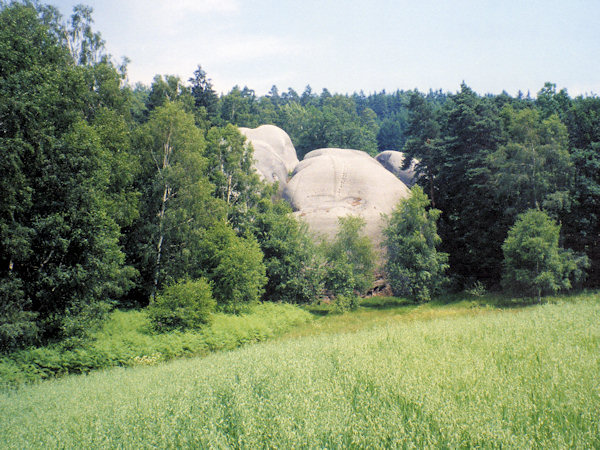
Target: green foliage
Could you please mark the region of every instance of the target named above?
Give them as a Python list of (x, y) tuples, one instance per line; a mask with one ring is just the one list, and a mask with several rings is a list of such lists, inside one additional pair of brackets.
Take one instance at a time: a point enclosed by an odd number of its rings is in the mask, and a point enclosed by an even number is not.
[(349, 295), (337, 295), (333, 301), (333, 311), (340, 314), (354, 310), (356, 310), (360, 304), (360, 297), (354, 294)]
[(510, 107), (506, 107), (500, 112), (511, 139), (508, 144), (502, 146), (487, 158), (492, 170), (492, 180), (495, 184), (496, 194), (506, 206), (506, 214), (511, 217), (530, 208), (536, 208), (545, 205), (552, 205), (557, 196), (568, 189), (573, 167), (567, 149), (567, 129), (555, 115), (542, 120), (537, 110), (527, 109), (515, 111)]
[(213, 122), (216, 120), (218, 111), (218, 104), (219, 98), (213, 88), (211, 80), (207, 76), (206, 72), (198, 64), (198, 68), (194, 71), (193, 77), (189, 79), (191, 86), (191, 93), (194, 99), (195, 108), (203, 108), (208, 116)]
[(499, 279), (502, 255), (500, 246), (505, 233), (504, 222), (498, 211), (497, 201), (490, 187), (489, 174), (481, 169), (488, 154), (494, 151), (502, 140), (502, 123), (498, 116), (497, 106), (491, 99), (479, 96), (463, 83), (458, 93), (447, 96), (442, 104), (435, 100), (415, 92), (410, 96), (409, 111), (409, 122), (405, 150), (408, 156), (419, 159), (416, 170), (419, 177), (418, 182), (427, 193), (434, 207), (444, 211), (438, 226), (442, 241), (441, 250), (449, 254), (450, 268), (459, 283), (469, 283), (474, 278), (491, 285)]
[(536, 297), (539, 302), (542, 295), (572, 288), (570, 277), (574, 276), (581, 276), (581, 270), (588, 262), (584, 259), (576, 259), (572, 252), (563, 250), (559, 245), (559, 239), (560, 227), (543, 211), (533, 209), (519, 215), (515, 223), (511, 228), (503, 245), (505, 260), (503, 277), (502, 281), (505, 288), (514, 293)]
[(334, 296), (343, 295), (354, 295), (354, 289), (356, 282), (352, 265), (344, 258), (337, 260), (328, 260), (324, 277), (324, 288)]
[(190, 88), (184, 85), (179, 77), (172, 75), (165, 75), (164, 77), (160, 75), (156, 75), (151, 86), (146, 105), (149, 112), (168, 103), (178, 102), (182, 105), (184, 110), (189, 113), (192, 111), (194, 103)]
[(237, 236), (231, 227), (225, 224), (219, 224), (208, 231), (205, 243), (205, 256), (204, 269), (213, 286), (213, 294), (220, 308), (224, 311), (236, 313), (242, 312), (260, 299), (266, 282), (265, 267), (263, 260), (263, 255), (258, 244), (253, 236), (243, 237)]
[(416, 185), (412, 188), (410, 197), (401, 201), (391, 214), (387, 226), (384, 231), (387, 254), (386, 270), (388, 279), (395, 295), (409, 296), (418, 302), (425, 302), (430, 300), (432, 296), (440, 292), (446, 280), (444, 274), (448, 267), (448, 254), (436, 251), (441, 242), (437, 232), (437, 221), (441, 212), (435, 209), (428, 209), (430, 201), (420, 186)]
[(335, 296), (344, 295), (364, 294), (372, 286), (374, 279), (375, 256), (372, 243), (368, 237), (362, 234), (365, 223), (364, 218), (348, 216), (339, 218), (339, 228), (334, 241), (330, 244), (324, 243), (324, 251), (326, 259), (325, 288)]
[(377, 137), (378, 149), (381, 150), (401, 150), (404, 146), (406, 138), (406, 130), (408, 126), (408, 115), (405, 109), (382, 120)]
[(470, 287), (465, 290), (465, 293), (474, 297), (483, 297), (486, 293), (486, 289), (484, 285), (479, 281), (475, 281)]
[(547, 118), (553, 115), (561, 118), (561, 120), (565, 117), (571, 105), (571, 100), (566, 89), (562, 89), (558, 92), (556, 92), (556, 84), (548, 82), (546, 82), (541, 90), (537, 93), (536, 104), (544, 117)]
[(322, 104), (318, 106), (314, 104), (302, 105), (293, 102), (282, 106), (279, 123), (290, 135), (300, 158), (309, 151), (320, 148), (329, 147), (351, 148), (365, 151), (374, 156), (377, 152), (377, 134), (379, 130), (375, 113), (368, 108), (359, 113), (352, 99), (341, 95), (323, 97)]
[[(99, 57), (102, 45), (100, 37), (89, 30), (89, 9), (77, 6), (70, 27), (61, 25), (55, 9), (16, 2), (0, 8), (0, 117), (3, 133), (0, 138), (3, 200), (0, 204), (0, 291), (11, 293), (0, 298), (2, 349), (83, 334), (104, 316), (106, 300), (118, 298), (128, 289), (133, 271), (124, 265), (124, 256), (120, 247), (121, 227), (129, 224), (135, 214), (136, 199), (128, 172), (135, 167), (123, 136), (127, 95), (121, 88), (121, 76), (109, 61)], [(106, 128), (115, 126), (115, 137), (107, 135)]]
[(129, 255), (140, 273), (136, 290), (142, 304), (166, 282), (171, 282), (188, 276), (194, 278), (202, 276), (200, 260), (203, 256), (202, 242), (207, 228), (224, 219), (225, 209), (220, 201), (212, 197), (213, 187), (206, 175), (207, 162), (204, 155), (206, 145), (201, 131), (196, 127), (193, 115), (186, 112), (181, 104), (168, 102), (152, 111), (149, 120), (136, 131), (135, 146), (142, 166), (137, 179), (142, 194), (139, 217), (128, 232), (126, 247)]
[(30, 304), (25, 297), (24, 291), (22, 287), (22, 280), (13, 276), (0, 280), (0, 353), (12, 351), (20, 347), (31, 345), (37, 341), (40, 330), (36, 320), (39, 313), (27, 310)]
[(257, 107), (256, 96), (254, 91), (245, 86), (242, 90), (236, 84), (229, 93), (221, 97), (220, 102), (220, 110), (221, 118), (228, 123), (234, 124), (238, 126), (254, 128), (260, 125), (257, 120), (256, 107)]
[(148, 314), (154, 329), (160, 332), (200, 328), (210, 322), (211, 316), (215, 309), (216, 303), (212, 296), (212, 290), (208, 282), (203, 278), (195, 280), (183, 280), (165, 287), (162, 291), (151, 303), (148, 308)]
[(214, 186), (214, 196), (226, 204), (228, 221), (237, 229), (244, 229), (253, 218), (254, 209), (268, 188), (261, 181), (253, 167), (254, 159), (252, 146), (245, 144), (245, 138), (236, 126), (229, 124), (224, 127), (212, 127), (207, 134), (207, 145), (206, 150), (208, 178)]
[(69, 377), (0, 394), (0, 446), (22, 448), (75, 447), (176, 448), (246, 447), (251, 448), (373, 448), (401, 446), (431, 448), (597, 448), (600, 444), (597, 428), (600, 421), (600, 398), (595, 394), (598, 384), (597, 368), (600, 363), (600, 306), (596, 295), (584, 299), (502, 312), (399, 322), (397, 316), (383, 326), (369, 327), (352, 334), (347, 332), (282, 340), (200, 358), (175, 361), (153, 367), (139, 367), (98, 372), (85, 377)]
[(322, 292), (323, 264), (322, 257), (308, 231), (307, 225), (298, 221), (291, 213), (291, 209), (285, 201), (278, 201), (274, 203), (267, 199), (263, 199), (258, 206), (258, 212), (252, 224), (251, 231), (257, 239), (263, 253), (267, 279), (263, 299), (267, 301), (280, 301), (292, 303), (308, 303), (314, 301)]
[(600, 209), (596, 206), (600, 204), (600, 99), (580, 99), (576, 102), (577, 108), (573, 112), (575, 117), (571, 126), (575, 128), (570, 134), (571, 139), (581, 146), (571, 150), (571, 158), (573, 162), (575, 175), (574, 185), (572, 189), (572, 207), (568, 214), (561, 215), (562, 229), (565, 240), (564, 245), (577, 251), (586, 253), (590, 260), (590, 267), (588, 271), (588, 283), (593, 286), (600, 285)]
[(311, 315), (295, 306), (287, 304), (266, 303), (256, 305), (244, 314), (234, 316), (221, 313), (215, 313), (210, 323), (201, 328), (155, 334), (147, 310), (113, 311), (101, 329), (93, 334), (94, 340), (85, 342), (80, 347), (69, 349), (60, 344), (34, 349), (22, 350), (0, 357), (0, 387), (15, 386), (28, 382), (69, 374), (87, 373), (94, 370), (117, 366), (132, 366), (149, 365), (181, 357), (202, 356), (221, 350), (230, 350), (248, 343), (260, 342), (280, 335), (294, 327), (311, 320)]

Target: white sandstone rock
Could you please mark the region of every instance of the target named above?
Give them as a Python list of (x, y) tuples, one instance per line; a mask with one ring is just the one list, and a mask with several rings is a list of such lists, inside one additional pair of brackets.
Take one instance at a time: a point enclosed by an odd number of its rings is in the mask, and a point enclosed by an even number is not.
[(409, 187), (411, 187), (416, 183), (415, 172), (415, 167), (417, 162), (414, 159), (408, 169), (402, 171), (402, 167), (405, 157), (403, 153), (398, 151), (387, 150), (378, 154), (375, 159), (396, 176)]
[(240, 128), (240, 132), (251, 142), (254, 144), (255, 141), (262, 141), (271, 146), (273, 150), (280, 158), (284, 162), (287, 172), (293, 171), (298, 162), (296, 151), (288, 134), (283, 130), (273, 125), (262, 125), (254, 129), (244, 128)]
[(365, 152), (347, 149), (328, 148), (315, 150), (307, 154), (302, 162), (297, 165), (284, 191), (284, 197), (289, 201), (297, 215), (307, 222), (312, 232), (329, 239), (334, 237), (338, 227), (338, 217), (350, 215), (363, 217), (366, 222), (365, 232), (376, 244), (381, 242), (384, 222), (381, 214), (390, 214), (400, 199), (410, 196), (410, 192), (406, 185)]
[(263, 141), (253, 139), (252, 144), (254, 151), (255, 167), (258, 173), (266, 182), (271, 183), (278, 182), (280, 192), (282, 191), (287, 181), (288, 172), (283, 161), (270, 145)]

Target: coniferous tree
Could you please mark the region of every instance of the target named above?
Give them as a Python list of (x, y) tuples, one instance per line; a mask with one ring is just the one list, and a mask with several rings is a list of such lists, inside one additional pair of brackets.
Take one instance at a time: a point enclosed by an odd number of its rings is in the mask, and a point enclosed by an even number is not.
[(204, 108), (210, 120), (214, 123), (217, 121), (219, 101), (217, 93), (213, 89), (212, 81), (208, 78), (206, 73), (199, 64), (198, 67), (194, 72), (193, 77), (189, 79), (191, 86), (191, 94), (194, 99), (195, 108)]

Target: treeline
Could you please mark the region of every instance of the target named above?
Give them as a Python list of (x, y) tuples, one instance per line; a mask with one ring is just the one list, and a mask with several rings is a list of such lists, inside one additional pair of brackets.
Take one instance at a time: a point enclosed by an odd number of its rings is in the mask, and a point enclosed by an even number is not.
[[(542, 209), (561, 226), (560, 245), (591, 261), (586, 284), (600, 283), (600, 205), (600, 100), (596, 96), (575, 98), (547, 83), (534, 101), (530, 97), (479, 96), (464, 84), (458, 93), (402, 91), (364, 95), (315, 94), (308, 86), (300, 96), (292, 88), (280, 94), (276, 87), (260, 98), (248, 87), (219, 96), (200, 65), (187, 82), (175, 76), (156, 76), (151, 86), (126, 84), (126, 65), (115, 64), (105, 52), (101, 36), (93, 31), (91, 9), (79, 5), (67, 22), (51, 7), (25, 2), (3, 4), (0, 11), (0, 162), (2, 198), (0, 205), (0, 346), (5, 352), (21, 346), (68, 339), (75, 345), (113, 306), (154, 306), (155, 327), (176, 326), (189, 313), (176, 299), (191, 291), (188, 305), (204, 312), (214, 308), (235, 313), (258, 299), (299, 303), (312, 300), (325, 290), (352, 304), (355, 293), (364, 293), (373, 281), (373, 253), (360, 234), (360, 220), (343, 220), (336, 242), (318, 248), (284, 202), (273, 201), (274, 187), (263, 184), (252, 169), (252, 152), (234, 125), (252, 127), (271, 122), (289, 133), (301, 159), (306, 152), (321, 147), (356, 148), (374, 154), (383, 149), (402, 150), (416, 161), (422, 191), (416, 198), (423, 212), (431, 204), (441, 240), (440, 254), (434, 251), (439, 242), (434, 224), (428, 219), (430, 242), (426, 259), (439, 267), (423, 268), (421, 278), (442, 275), (448, 261), (451, 287), (461, 289), (479, 282), (492, 289), (500, 284), (504, 256), (502, 248), (510, 227), (529, 209)], [(391, 224), (405, 231), (407, 226), (397, 216)], [(396, 242), (397, 248), (410, 248), (414, 243)]]
[[(412, 159), (417, 160), (418, 181), (430, 198), (434, 207), (442, 211), (439, 227), (443, 251), (450, 255), (450, 272), (454, 287), (459, 289), (479, 281), (491, 288), (499, 286), (503, 264), (502, 244), (518, 215), (532, 208), (544, 209), (561, 227), (561, 245), (589, 258), (586, 286), (600, 285), (600, 98), (594, 95), (571, 98), (565, 90), (558, 90), (554, 84), (546, 83), (534, 99), (520, 93), (516, 98), (506, 94), (480, 96), (463, 83), (457, 93), (405, 91), (372, 94), (332, 95), (325, 89), (320, 95), (313, 94), (309, 86), (300, 96), (291, 89), (281, 95), (275, 86), (266, 96), (257, 98), (251, 90), (235, 88), (221, 98), (222, 120), (226, 119), (241, 126), (255, 126), (261, 123), (273, 123), (286, 130), (291, 136), (300, 156), (312, 149), (323, 147), (340, 147), (361, 149), (373, 154), (387, 149), (402, 150), (407, 156), (405, 163), (407, 167)], [(224, 107), (233, 103), (238, 104), (236, 108)], [(245, 113), (229, 115), (232, 110)]]

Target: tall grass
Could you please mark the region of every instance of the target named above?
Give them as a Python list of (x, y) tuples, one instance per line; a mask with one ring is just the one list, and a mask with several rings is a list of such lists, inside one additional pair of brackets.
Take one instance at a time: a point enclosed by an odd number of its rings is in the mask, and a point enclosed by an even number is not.
[(160, 448), (169, 447), (235, 448), (294, 447), (425, 447), (600, 448), (600, 302), (595, 298), (473, 316), (402, 321), (352, 333), (324, 334), (261, 344), (197, 359), (178, 360), (158, 366), (115, 369), (82, 377), (68, 377), (0, 394), (0, 447), (13, 448), (78, 447)]
[(0, 386), (13, 385), (69, 374), (87, 373), (94, 370), (117, 366), (151, 365), (179, 357), (202, 356), (218, 350), (230, 350), (248, 343), (257, 342), (277, 336), (290, 329), (311, 320), (311, 315), (296, 306), (288, 304), (265, 303), (254, 306), (248, 313), (238, 316), (226, 314), (215, 314), (213, 322), (199, 331), (173, 332), (161, 334), (153, 334), (146, 311), (114, 311), (102, 330), (95, 334), (93, 340), (79, 348), (67, 349), (60, 345), (21, 351), (0, 358)]

